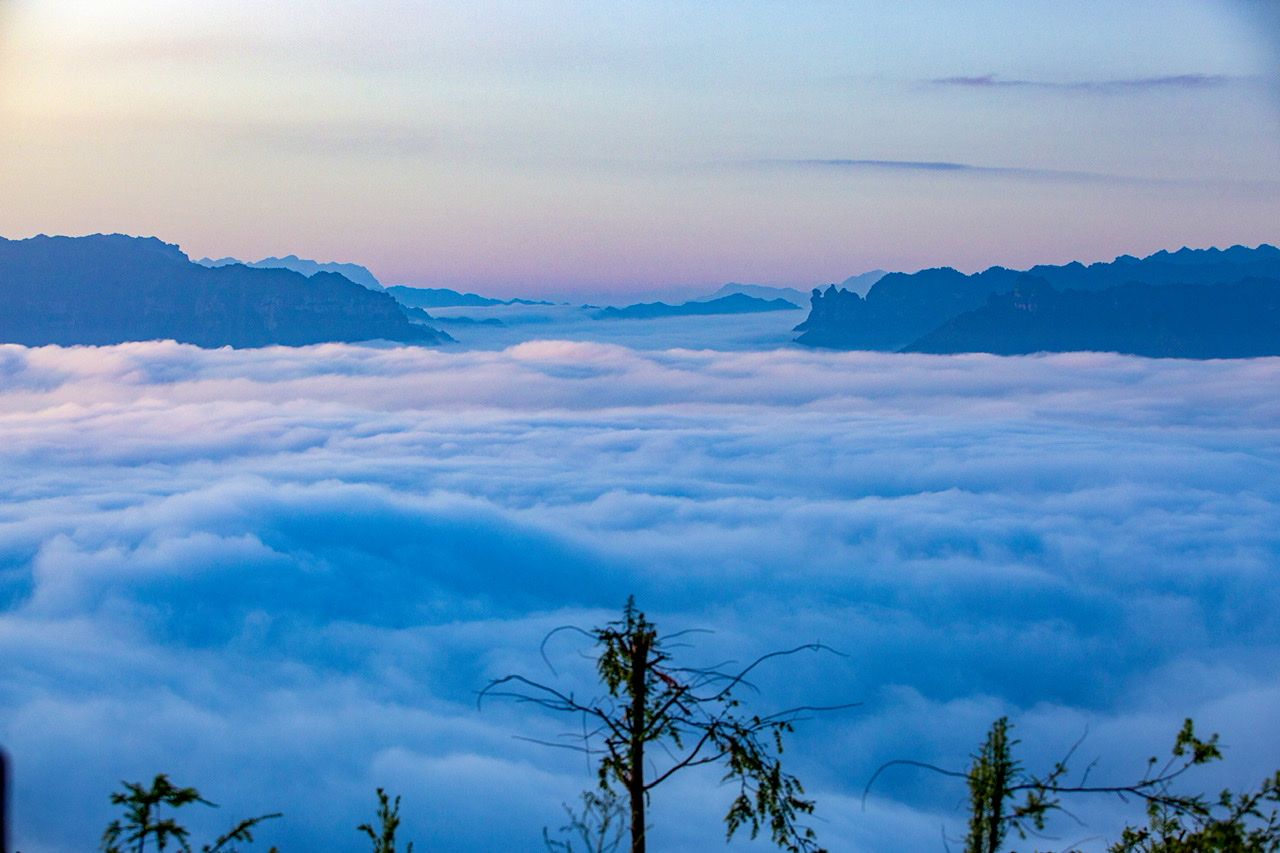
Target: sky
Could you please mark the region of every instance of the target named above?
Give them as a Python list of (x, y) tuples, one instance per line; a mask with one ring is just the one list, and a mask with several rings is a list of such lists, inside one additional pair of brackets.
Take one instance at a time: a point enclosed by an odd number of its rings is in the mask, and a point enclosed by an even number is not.
[(336, 0), (323, 6), (289, 0), (200, 4), (150, 0), (0, 0), (0, 234), (119, 232), (159, 236), (200, 257), (285, 255), (365, 263), (387, 283), (460, 287), (498, 295), (589, 296), (738, 281), (809, 286), (876, 268), (909, 270), (946, 263), (962, 269), (1108, 258), (1169, 248), (1275, 241), (1280, 212), (1280, 87), (1276, 84), (1279, 20), (1273, 0), (1032, 0), (682, 3), (647, 0), (621, 4), (567, 0), (455, 3)]
[[(680, 653), (691, 666), (740, 659), (814, 640), (838, 650), (762, 668), (747, 699), (761, 713), (800, 704), (864, 704), (800, 724), (784, 757), (818, 803), (815, 826), (835, 853), (936, 851), (963, 832), (965, 792), (951, 780), (902, 771), (883, 777), (863, 808), (861, 791), (882, 761), (909, 758), (961, 769), (995, 717), (1011, 716), (1027, 768), (1046, 770), (1087, 732), (1077, 754), (1096, 784), (1135, 778), (1149, 755), (1165, 754), (1185, 716), (1222, 735), (1227, 760), (1195, 776), (1189, 790), (1253, 787), (1276, 768), (1280, 723), (1280, 359), (1183, 362), (1086, 353), (1016, 358), (815, 352), (645, 351), (604, 343), (535, 340), (500, 351), (344, 346), (209, 351), (163, 341), (101, 348), (0, 348), (0, 740), (15, 758), (14, 845), (27, 853), (75, 853), (94, 848), (119, 782), (166, 772), (223, 806), (195, 823), (203, 833), (255, 813), (283, 811), (253, 849), (367, 851), (354, 826), (373, 816), (375, 785), (404, 795), (404, 839), (430, 851), (531, 850), (594, 776), (577, 755), (531, 743), (578, 730), (576, 721), (475, 697), (488, 679), (518, 672), (594, 696), (587, 648), (563, 636), (538, 655), (543, 634), (557, 625), (600, 626), (633, 594), (662, 629), (710, 628)], [(721, 849), (729, 791), (712, 771), (679, 777), (653, 799), (653, 848), (676, 853)], [(1077, 802), (1047, 833), (1091, 851), (1142, 808), (1105, 799)]]

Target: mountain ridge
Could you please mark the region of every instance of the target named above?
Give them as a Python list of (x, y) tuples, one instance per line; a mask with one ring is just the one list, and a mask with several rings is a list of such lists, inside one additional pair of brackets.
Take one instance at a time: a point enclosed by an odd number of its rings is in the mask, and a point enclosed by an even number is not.
[(784, 310), (800, 310), (800, 306), (783, 299), (764, 300), (738, 292), (720, 298), (703, 301), (696, 300), (674, 305), (663, 302), (640, 303), (622, 307), (607, 307), (594, 313), (592, 319), (603, 320), (651, 319), (680, 316), (697, 316), (756, 313)]
[(422, 288), (403, 285), (394, 285), (385, 289), (402, 304), (417, 308), (482, 307), (501, 305), (550, 305), (555, 303), (545, 301), (516, 298), (503, 300), (472, 293), (466, 293), (447, 288)]
[(0, 239), (0, 341), (30, 345), (102, 345), (165, 338), (207, 347), (248, 347), (380, 340), (435, 345), (452, 339), (422, 322), (414, 323), (391, 296), (367, 289), (334, 272), (319, 272), (309, 277), (287, 269), (259, 269), (237, 264), (213, 268), (196, 264), (177, 246), (154, 238), (99, 234), (82, 237), (39, 236), (20, 240)]
[(372, 272), (362, 265), (344, 262), (322, 262), (301, 258), (294, 253), (283, 257), (270, 257), (251, 262), (247, 262), (231, 257), (226, 257), (219, 259), (203, 258), (193, 261), (198, 265), (214, 268), (233, 265), (241, 265), (252, 268), (265, 269), (288, 269), (301, 274), (309, 278), (319, 272), (336, 273), (370, 290), (381, 291), (385, 288)]
[(1102, 351), (1145, 356), (1206, 359), (1280, 355), (1280, 279), (1247, 278), (1233, 283), (1195, 284), (1164, 284), (1130, 283), (1101, 290), (1057, 290), (1040, 277), (1026, 275), (1011, 293), (992, 295), (984, 306), (957, 316), (902, 350), (906, 352), (945, 354), (965, 352), (984, 352), (1003, 355), (1069, 351)]
[(1280, 278), (1280, 249), (1267, 243), (1257, 247), (1233, 246), (1226, 249), (1180, 249), (1175, 252), (1163, 251), (1141, 258), (1123, 254), (1112, 261), (1086, 265), (1076, 262), (1060, 265), (1037, 265), (1024, 272), (998, 266), (967, 275), (947, 266), (910, 273), (890, 273), (878, 281), (864, 297), (832, 286), (812, 293), (810, 314), (795, 330), (802, 333), (796, 341), (804, 345), (842, 349), (897, 350), (909, 346), (956, 317), (982, 307), (991, 296), (1012, 292), (1024, 275), (1038, 279), (1057, 290), (1101, 291), (1133, 282), (1154, 285), (1228, 283), (1250, 278)]

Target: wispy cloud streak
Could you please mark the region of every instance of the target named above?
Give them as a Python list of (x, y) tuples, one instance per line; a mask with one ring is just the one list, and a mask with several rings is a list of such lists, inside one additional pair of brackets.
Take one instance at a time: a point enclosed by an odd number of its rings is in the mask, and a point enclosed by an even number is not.
[(1200, 90), (1220, 87), (1247, 81), (1252, 78), (1237, 76), (1213, 74), (1191, 73), (1185, 74), (1137, 78), (1102, 80), (1055, 81), (1020, 79), (1006, 79), (993, 74), (973, 76), (955, 76), (931, 79), (928, 83), (935, 86), (974, 89), (1018, 89), (1105, 95), (1159, 91)]
[(990, 166), (948, 161), (930, 161), (874, 159), (828, 158), (799, 158), (795, 159), (765, 159), (747, 162), (759, 166), (846, 170), (871, 170), (907, 172), (956, 173), (962, 174), (1040, 178), (1098, 182), (1123, 181), (1135, 181), (1140, 179), (1094, 172), (1006, 166)]
[(1180, 184), (1196, 183), (1189, 181), (1139, 177), (1086, 171), (1016, 166), (983, 165), (951, 161), (844, 158), (764, 158), (733, 163), (736, 167), (754, 169), (784, 169), (821, 170), (837, 172), (855, 172), (910, 173), (959, 176), (977, 179), (1017, 179), (1092, 184), (1137, 185)]
[(1250, 180), (1154, 177), (1035, 167), (973, 164), (953, 161), (835, 158), (763, 158), (733, 162), (735, 167), (759, 169), (803, 169), (857, 172), (913, 173), (962, 176), (978, 179), (1016, 179), (1124, 186), (1183, 187), (1213, 186), (1255, 190), (1280, 188), (1280, 181), (1265, 179)]

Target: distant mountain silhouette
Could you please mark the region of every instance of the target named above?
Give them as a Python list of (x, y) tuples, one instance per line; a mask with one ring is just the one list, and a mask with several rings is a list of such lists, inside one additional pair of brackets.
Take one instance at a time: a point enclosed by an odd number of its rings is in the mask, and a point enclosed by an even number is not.
[(888, 273), (884, 270), (876, 269), (848, 278), (837, 287), (863, 296)]
[(897, 350), (951, 318), (981, 305), (990, 294), (1010, 291), (1020, 273), (1002, 268), (994, 268), (974, 276), (967, 276), (951, 268), (940, 268), (909, 275), (900, 273), (886, 275), (872, 287), (865, 298), (832, 285), (824, 291), (813, 290), (810, 316), (795, 329), (804, 333), (797, 339), (801, 344), (842, 349)]
[(594, 319), (608, 320), (621, 319), (648, 319), (678, 316), (692, 316), (757, 313), (785, 310), (798, 310), (799, 306), (782, 299), (764, 300), (739, 293), (707, 301), (696, 301), (673, 305), (661, 302), (636, 304), (622, 308), (608, 307), (593, 314)]
[(731, 282), (723, 285), (706, 300), (712, 300), (735, 294), (741, 294), (760, 299), (783, 299), (793, 304), (797, 307), (803, 307), (808, 300), (808, 295), (804, 292), (795, 288), (760, 285)]
[(205, 346), (255, 347), (275, 344), (300, 345), (324, 342), (352, 342), (378, 339), (429, 344), (450, 340), (446, 334), (420, 322), (412, 322), (401, 305), (388, 295), (367, 289), (336, 273), (319, 272), (309, 277), (287, 269), (260, 269), (237, 264), (211, 268), (191, 262), (178, 247), (155, 239), (117, 235), (97, 235), (77, 238), (41, 236), (24, 240), (0, 240), (0, 341), (24, 344), (98, 345), (165, 338)]
[(932, 353), (984, 352), (1009, 355), (1048, 351), (1107, 351), (1157, 357), (1228, 358), (1280, 355), (1280, 280), (1251, 278), (1232, 283), (1206, 284), (1126, 284), (1098, 291), (1056, 290), (1042, 278), (1029, 275), (1019, 280), (1013, 292), (991, 296), (984, 306), (956, 317), (904, 349), (908, 351)]
[(1024, 272), (997, 267), (969, 276), (950, 268), (931, 269), (912, 274), (890, 273), (878, 281), (865, 297), (834, 287), (812, 292), (810, 316), (795, 329), (803, 333), (797, 341), (806, 345), (846, 349), (897, 350), (912, 345), (955, 317), (983, 306), (991, 295), (1011, 293), (1024, 275), (1029, 275), (1058, 290), (1100, 291), (1131, 283), (1155, 285), (1233, 283), (1249, 278), (1280, 278), (1280, 249), (1265, 245), (1254, 249), (1238, 246), (1225, 250), (1213, 249), (1160, 252), (1142, 259), (1124, 255), (1109, 263), (1038, 266)]
[(435, 323), (472, 326), (482, 325), (487, 326), (502, 327), (507, 325), (497, 318), (475, 318), (467, 316), (449, 316), (447, 317), (432, 317)]
[(396, 285), (386, 289), (392, 296), (405, 305), (421, 308), (476, 307), (504, 305), (549, 305), (554, 303), (542, 301), (517, 298), (506, 300), (501, 300), (444, 288), (420, 288), (401, 285)]
[[(796, 288), (730, 282), (720, 288), (708, 298), (713, 299), (739, 293), (761, 299), (784, 299), (802, 308), (810, 299), (809, 294)], [(846, 279), (835, 287), (863, 295), (877, 282), (887, 274), (884, 270), (873, 270)]]
[(282, 258), (271, 257), (252, 262), (246, 262), (230, 257), (218, 259), (203, 258), (194, 262), (207, 267), (219, 267), (240, 264), (253, 268), (268, 269), (288, 269), (309, 277), (319, 272), (326, 272), (339, 274), (356, 283), (371, 290), (380, 291), (385, 289), (377, 278), (365, 267), (354, 263), (322, 262), (300, 258), (295, 255), (289, 255)]

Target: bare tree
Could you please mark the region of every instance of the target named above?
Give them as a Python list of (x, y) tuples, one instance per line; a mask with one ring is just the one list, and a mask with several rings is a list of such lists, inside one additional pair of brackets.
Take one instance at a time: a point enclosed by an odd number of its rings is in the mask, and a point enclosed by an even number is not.
[(552, 853), (617, 853), (625, 840), (626, 828), (626, 808), (612, 791), (587, 791), (581, 794), (582, 807), (580, 812), (565, 803), (564, 807), (569, 822), (559, 828), (560, 839), (553, 839), (547, 828), (543, 829), (544, 846)]
[(509, 675), (489, 683), (479, 697), (502, 697), (583, 718), (581, 742), (548, 744), (578, 749), (595, 758), (599, 785), (606, 793), (621, 790), (629, 805), (630, 853), (645, 853), (649, 793), (681, 771), (703, 765), (721, 765), (724, 781), (737, 787), (737, 793), (725, 817), (728, 838), (745, 828), (754, 839), (764, 830), (777, 846), (792, 853), (820, 851), (814, 831), (799, 821), (815, 808), (798, 779), (782, 768), (783, 736), (793, 731), (793, 724), (811, 713), (837, 708), (796, 707), (766, 715), (746, 713), (740, 697), (752, 672), (768, 661), (805, 652), (828, 650), (817, 642), (766, 654), (737, 670), (680, 666), (672, 660), (673, 641), (690, 631), (662, 636), (629, 597), (621, 618), (602, 627), (588, 630), (569, 626), (553, 632), (574, 631), (592, 640), (597, 648), (596, 670), (606, 691), (588, 700), (521, 675)]

